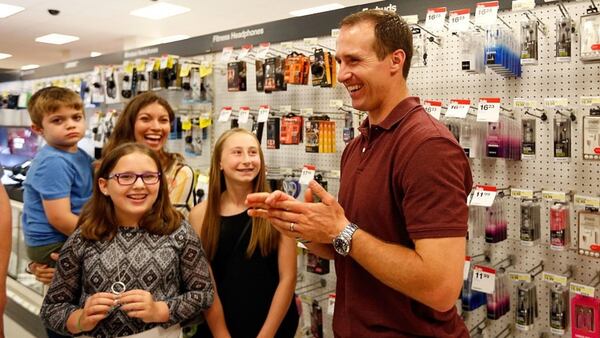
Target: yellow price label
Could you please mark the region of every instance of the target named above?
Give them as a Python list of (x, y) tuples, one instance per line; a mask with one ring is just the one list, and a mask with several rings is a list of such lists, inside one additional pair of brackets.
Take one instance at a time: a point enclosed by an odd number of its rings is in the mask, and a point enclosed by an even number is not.
[(192, 124), (190, 119), (184, 119), (182, 122), (182, 130), (187, 131), (191, 130), (192, 128)]
[(124, 72), (127, 73), (133, 73), (133, 69), (134, 67), (133, 63), (129, 62), (126, 62), (124, 69)]
[(564, 286), (568, 285), (567, 284), (567, 277), (547, 272), (543, 271), (542, 277), (543, 281), (548, 282), (560, 284)]
[(567, 202), (567, 195), (565, 192), (547, 191), (542, 191), (542, 198), (545, 200), (563, 202)]
[(514, 281), (518, 281), (531, 282), (532, 280), (531, 276), (530, 274), (522, 273), (509, 273), (509, 278)]
[(579, 195), (575, 195), (574, 200), (575, 205), (580, 205), (595, 208), (600, 208), (600, 198), (596, 197), (592, 197)]
[(519, 98), (515, 98), (513, 102), (514, 106), (517, 108), (524, 108), (535, 109), (537, 106), (537, 104), (535, 100), (525, 99)]
[(511, 189), (511, 197), (516, 198), (526, 198), (531, 199), (534, 197), (534, 193), (533, 190), (521, 189)]
[(187, 77), (189, 74), (192, 67), (192, 65), (188, 63), (184, 63), (181, 67), (180, 73), (180, 77)]
[(199, 125), (201, 129), (206, 128), (212, 125), (212, 119), (210, 118), (200, 118)]
[(200, 77), (202, 78), (208, 75), (212, 74), (213, 70), (212, 64), (208, 63), (206, 63), (201, 64), (199, 72)]
[(594, 297), (595, 289), (594, 287), (576, 283), (570, 283), (569, 288), (570, 288), (570, 292), (573, 293), (582, 295), (590, 297)]
[(582, 96), (581, 98), (580, 96), (580, 105), (585, 106), (589, 106), (596, 105), (600, 104), (600, 97), (597, 96), (593, 97), (586, 97)]

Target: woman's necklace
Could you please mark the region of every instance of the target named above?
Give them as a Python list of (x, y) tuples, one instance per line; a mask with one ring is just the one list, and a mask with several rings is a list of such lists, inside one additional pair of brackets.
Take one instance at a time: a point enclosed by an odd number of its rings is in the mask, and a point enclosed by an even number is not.
[[(128, 264), (122, 271), (120, 261), (121, 261), (119, 252), (118, 247), (114, 250), (115, 253), (114, 258), (117, 262), (117, 273), (116, 280), (111, 286), (111, 292), (116, 295), (119, 295), (123, 293), (127, 290), (127, 286), (124, 282), (124, 277), (127, 271), (131, 268), (132, 264), (135, 259), (139, 259), (140, 253), (141, 252), (140, 247), (136, 247), (136, 252), (130, 260)], [(126, 259), (130, 255), (126, 252), (124, 254)]]

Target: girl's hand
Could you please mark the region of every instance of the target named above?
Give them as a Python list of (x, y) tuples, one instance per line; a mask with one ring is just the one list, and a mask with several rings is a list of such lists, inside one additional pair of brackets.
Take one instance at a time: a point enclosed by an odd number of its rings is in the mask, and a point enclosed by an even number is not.
[(98, 323), (105, 318), (115, 304), (116, 297), (113, 293), (99, 292), (87, 298), (83, 309), (78, 320), (78, 329), (84, 332), (90, 331), (95, 328)]
[(117, 301), (121, 305), (120, 309), (126, 313), (130, 317), (140, 319), (146, 323), (160, 323), (168, 321), (169, 317), (169, 309), (166, 303), (161, 301), (158, 302), (154, 301), (152, 294), (144, 290), (137, 289), (128, 291), (120, 295)]

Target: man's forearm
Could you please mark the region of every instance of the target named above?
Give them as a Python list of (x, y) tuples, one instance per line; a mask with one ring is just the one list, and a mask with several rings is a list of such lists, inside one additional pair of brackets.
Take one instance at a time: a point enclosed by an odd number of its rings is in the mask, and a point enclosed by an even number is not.
[[(464, 262), (464, 239), (460, 238), (450, 240), (448, 245), (453, 247), (444, 249), (440, 248), (440, 252), (430, 250), (431, 246), (419, 252), (419, 247), (413, 250), (397, 244), (384, 242), (362, 230), (358, 230), (354, 233), (350, 256), (376, 278), (388, 286), (418, 301), (439, 311), (445, 311), (451, 308), (454, 304), (459, 292), (462, 279), (462, 266)], [(447, 240), (443, 238), (426, 241), (442, 241)], [(434, 242), (422, 242), (428, 245)]]

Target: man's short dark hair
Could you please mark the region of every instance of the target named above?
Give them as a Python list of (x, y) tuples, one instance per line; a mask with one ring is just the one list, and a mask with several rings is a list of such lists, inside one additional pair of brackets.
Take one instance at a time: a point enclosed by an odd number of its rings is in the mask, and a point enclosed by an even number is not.
[(347, 26), (351, 26), (366, 21), (374, 23), (374, 30), (375, 40), (373, 48), (380, 61), (388, 55), (401, 48), (405, 53), (406, 57), (403, 67), (403, 75), (405, 79), (408, 77), (413, 53), (413, 37), (412, 32), (409, 26), (400, 16), (395, 13), (390, 11), (369, 9), (349, 15), (342, 20), (340, 27)]

